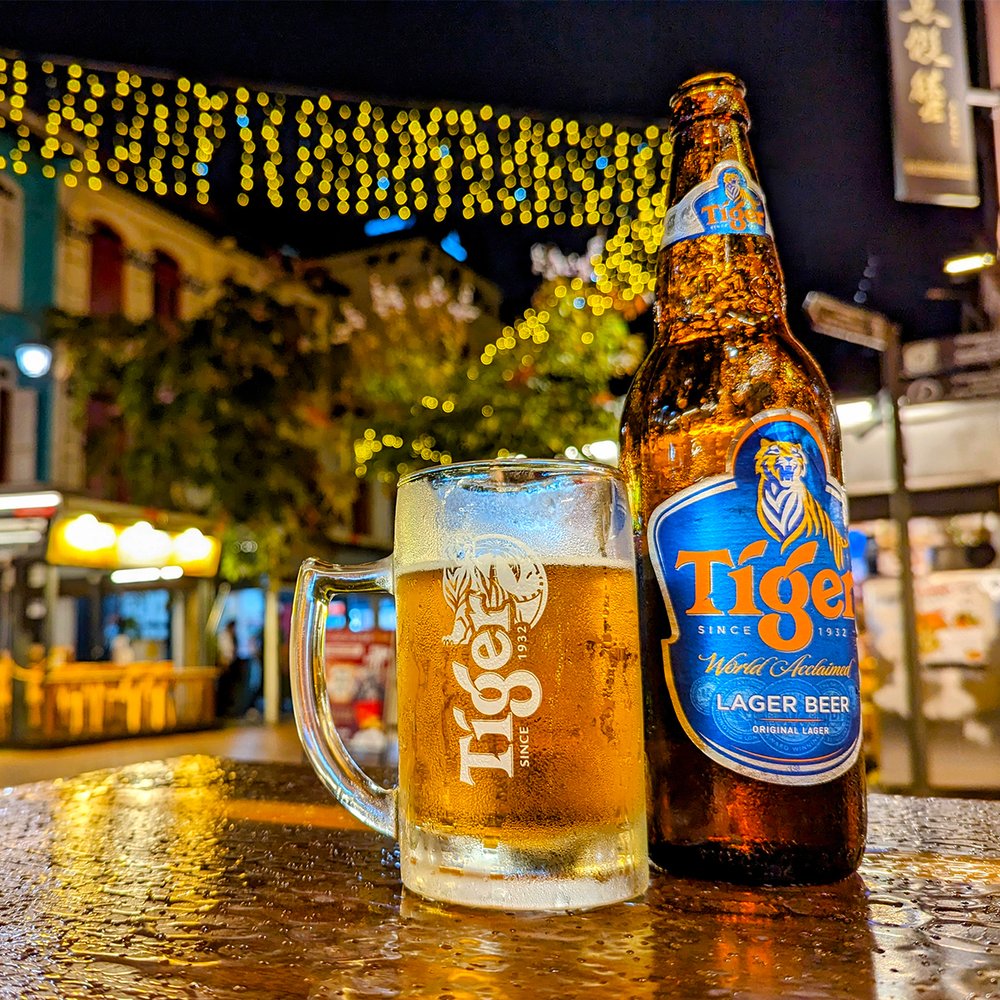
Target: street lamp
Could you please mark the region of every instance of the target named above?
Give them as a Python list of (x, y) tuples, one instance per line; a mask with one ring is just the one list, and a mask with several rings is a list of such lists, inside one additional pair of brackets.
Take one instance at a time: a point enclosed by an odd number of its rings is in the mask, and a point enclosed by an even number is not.
[(22, 343), (15, 348), (15, 359), (20, 372), (30, 378), (40, 378), (48, 374), (51, 368), (52, 358), (52, 351), (48, 346), (38, 343)]

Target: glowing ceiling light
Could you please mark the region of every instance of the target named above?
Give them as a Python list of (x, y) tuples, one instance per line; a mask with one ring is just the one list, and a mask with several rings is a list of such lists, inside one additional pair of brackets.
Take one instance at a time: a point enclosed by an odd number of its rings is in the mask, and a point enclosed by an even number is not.
[(117, 584), (139, 583), (154, 582), (161, 578), (159, 569), (154, 567), (147, 568), (135, 568), (116, 570), (110, 574), (111, 582)]
[(93, 514), (87, 513), (76, 518), (64, 527), (64, 537), (66, 542), (78, 550), (86, 552), (94, 552), (113, 546), (116, 540), (117, 534), (114, 527), (110, 524), (99, 521)]
[(181, 563), (203, 561), (211, 556), (213, 548), (213, 541), (197, 528), (189, 528), (174, 538), (173, 545), (174, 556)]
[(836, 410), (841, 429), (845, 432), (870, 425), (878, 421), (878, 417), (874, 401), (870, 399), (860, 399), (851, 401), (836, 403)]
[(41, 492), (0, 495), (0, 511), (23, 510), (43, 510), (58, 507), (62, 501), (62, 494), (52, 491)]
[(155, 529), (148, 521), (139, 521), (122, 531), (118, 538), (118, 549), (121, 560), (127, 563), (146, 565), (166, 562), (171, 555), (172, 541), (168, 533)]

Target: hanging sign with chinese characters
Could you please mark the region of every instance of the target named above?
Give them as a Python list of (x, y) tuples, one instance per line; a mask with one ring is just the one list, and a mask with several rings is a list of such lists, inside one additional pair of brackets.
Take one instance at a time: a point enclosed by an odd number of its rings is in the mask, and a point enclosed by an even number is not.
[(895, 198), (900, 201), (973, 208), (980, 203), (971, 112), (967, 104), (968, 76), (965, 30), (960, 0), (888, 0), (889, 38), (893, 88)]

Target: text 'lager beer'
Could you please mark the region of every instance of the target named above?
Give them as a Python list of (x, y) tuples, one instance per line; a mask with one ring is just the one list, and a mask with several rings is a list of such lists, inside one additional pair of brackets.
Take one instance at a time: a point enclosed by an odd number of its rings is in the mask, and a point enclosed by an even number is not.
[(866, 820), (854, 599), (841, 472), (840, 437), (829, 389), (817, 364), (792, 335), (786, 319), (783, 277), (747, 136), (749, 121), (741, 80), (715, 72), (687, 81), (671, 100), (673, 151), (664, 235), (656, 281), (657, 339), (630, 388), (622, 421), (622, 464), (636, 519), (646, 712), (646, 748), (651, 772), (650, 857), (674, 873), (752, 883), (810, 883), (832, 881), (855, 871), (863, 852)]

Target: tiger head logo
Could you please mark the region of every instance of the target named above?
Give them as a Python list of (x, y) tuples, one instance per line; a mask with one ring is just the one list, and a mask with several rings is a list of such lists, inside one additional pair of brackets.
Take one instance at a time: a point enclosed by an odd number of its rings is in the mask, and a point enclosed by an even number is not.
[(848, 547), (848, 542), (833, 523), (827, 512), (812, 494), (805, 479), (807, 466), (806, 455), (799, 443), (762, 438), (755, 459), (755, 471), (758, 477), (757, 512), (759, 520), (766, 533), (779, 542), (783, 551), (795, 541), (820, 535), (829, 545), (838, 569), (844, 569)]
[(520, 622), (531, 628), (538, 622), (547, 603), (548, 581), (544, 566), (535, 554), (517, 539), (501, 536), (484, 536), (465, 540), (453, 564), (445, 567), (442, 581), (445, 600), (455, 615), (452, 632), (443, 638), (445, 643), (451, 645), (466, 645), (474, 636), (477, 621), (488, 620), (495, 624), (499, 615), (504, 618), (508, 629)]
[(741, 174), (735, 170), (727, 170), (722, 175), (721, 181), (726, 196), (731, 204), (738, 204), (746, 198), (746, 192), (744, 186), (744, 180)]

